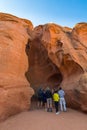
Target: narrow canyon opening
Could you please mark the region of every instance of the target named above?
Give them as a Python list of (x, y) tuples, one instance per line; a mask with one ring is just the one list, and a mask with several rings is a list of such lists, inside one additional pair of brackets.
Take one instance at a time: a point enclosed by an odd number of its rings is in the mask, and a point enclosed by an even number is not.
[[(63, 77), (60, 71), (56, 65), (49, 59), (48, 54), (48, 53), (43, 45), (42, 45), (40, 40), (39, 39), (35, 39), (31, 42), (27, 44), (30, 44), (29, 48), (26, 49), (26, 52), (28, 56), (29, 67), (27, 73), (26, 71), (26, 76), (29, 82), (31, 87), (34, 89), (35, 93), (32, 98), (32, 102), (35, 101), (37, 95), (36, 93), (38, 88), (40, 87), (45, 88), (49, 86), (51, 88), (58, 87), (62, 81), (63, 79)], [(27, 46), (28, 48), (28, 45)]]

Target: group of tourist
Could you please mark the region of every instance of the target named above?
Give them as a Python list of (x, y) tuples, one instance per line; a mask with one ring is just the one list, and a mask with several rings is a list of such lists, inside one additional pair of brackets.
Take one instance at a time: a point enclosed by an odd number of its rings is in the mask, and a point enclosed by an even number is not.
[(52, 90), (48, 87), (44, 89), (43, 88), (39, 88), (37, 92), (38, 100), (38, 108), (42, 108), (44, 106), (47, 111), (48, 112), (52, 112), (53, 110), (53, 105), (54, 105), (56, 112), (56, 114), (59, 114), (59, 111), (66, 111), (66, 103), (65, 99), (64, 95), (65, 97), (65, 92), (64, 91), (61, 87), (57, 90), (54, 90), (50, 91)]

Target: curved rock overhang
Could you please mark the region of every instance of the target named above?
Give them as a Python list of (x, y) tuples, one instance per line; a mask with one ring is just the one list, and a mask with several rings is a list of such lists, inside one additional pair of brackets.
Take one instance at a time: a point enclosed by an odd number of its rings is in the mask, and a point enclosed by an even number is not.
[(63, 77), (59, 69), (51, 60), (48, 56), (48, 52), (47, 51), (41, 42), (40, 39), (36, 38), (30, 42), (30, 48), (28, 52), (29, 68), (27, 73), (26, 74), (27, 78), (29, 81), (32, 87), (35, 91), (38, 87), (42, 86), (40, 87), (45, 87), (49, 86), (49, 87), (53, 88), (61, 84), (61, 83), (63, 79)]

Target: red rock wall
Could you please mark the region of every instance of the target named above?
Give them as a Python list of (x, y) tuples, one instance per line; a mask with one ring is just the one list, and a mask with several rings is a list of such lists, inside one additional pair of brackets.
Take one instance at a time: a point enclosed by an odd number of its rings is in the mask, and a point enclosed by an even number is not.
[[(33, 39), (38, 38), (41, 44), (44, 46), (48, 53), (48, 56), (51, 60), (58, 68), (62, 77), (62, 84), (60, 81), (60, 84), (66, 92), (66, 97), (68, 106), (72, 107), (77, 109), (77, 108), (85, 112), (87, 112), (87, 84), (85, 84), (85, 88), (84, 90), (83, 83), (85, 81), (86, 83), (86, 77), (84, 78), (84, 74), (87, 75), (86, 73), (87, 69), (87, 49), (86, 45), (87, 41), (87, 23), (81, 23), (79, 24), (78, 24), (72, 29), (65, 27), (64, 28), (58, 25), (54, 24), (46, 24), (42, 26), (39, 26), (34, 29), (33, 35)], [(56, 81), (60, 79), (61, 78), (57, 77)], [(81, 79), (85, 79), (82, 81)], [(82, 84), (79, 83), (81, 82)], [(85, 100), (84, 98), (85, 95)]]
[[(87, 23), (80, 23), (76, 25), (73, 29), (66, 27), (62, 27), (58, 25), (54, 24), (50, 24), (40, 25), (36, 27), (33, 30), (33, 26), (32, 24), (29, 20), (21, 19), (11, 15), (7, 14), (0, 13), (0, 120), (5, 119), (9, 116), (28, 109), (30, 108), (31, 97), (34, 93), (32, 89), (37, 90), (37, 88), (41, 86), (44, 87), (50, 86), (51, 88), (62, 86), (65, 91), (66, 91), (66, 95), (67, 105), (72, 108), (81, 110), (85, 112), (87, 112)], [(30, 88), (30, 84), (31, 86), (33, 88)]]
[[(35, 90), (37, 90), (38, 87), (44, 87), (44, 88), (48, 86), (52, 87), (51, 88), (59, 84), (60, 84), (60, 83), (62, 80), (62, 76), (57, 66), (49, 59), (48, 54), (48, 53), (44, 47), (41, 43), (42, 42), (38, 39), (36, 38), (31, 42), (31, 46), (29, 52), (29, 68), (27, 73), (26, 74), (27, 77), (31, 85), (34, 89)], [(58, 79), (59, 76), (59, 81)]]
[(25, 74), (28, 68), (28, 58), (26, 52), (26, 45), (28, 41), (30, 38), (29, 32), (31, 31), (33, 27), (31, 22), (27, 20), (21, 19), (11, 15), (7, 14), (0, 13), (0, 120), (3, 119), (7, 118), (9, 116), (17, 113), (21, 111), (29, 109), (30, 105), (30, 99), (33, 94), (33, 90), (30, 87), (30, 85), (25, 76)]

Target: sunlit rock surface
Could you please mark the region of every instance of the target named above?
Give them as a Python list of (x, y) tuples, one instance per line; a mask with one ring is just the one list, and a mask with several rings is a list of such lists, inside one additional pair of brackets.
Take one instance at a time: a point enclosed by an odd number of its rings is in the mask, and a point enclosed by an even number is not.
[[(36, 76), (40, 82), (40, 79), (47, 81), (48, 81), (48, 73), (46, 73), (49, 68), (46, 70), (42, 73), (39, 66), (44, 60), (47, 65), (46, 57), (48, 57), (50, 59), (50, 63), (54, 66), (56, 65), (57, 69), (55, 70), (57, 70), (59, 74), (49, 77), (50, 81), (50, 85), (52, 80), (52, 85), (54, 88), (56, 83), (57, 84), (61, 86), (66, 92), (67, 105), (73, 108), (81, 110), (85, 112), (87, 112), (87, 86), (86, 79), (87, 73), (86, 75), (87, 69), (87, 23), (80, 23), (76, 25), (73, 29), (66, 27), (62, 27), (58, 25), (49, 23), (50, 24), (40, 25), (38, 26), (34, 29), (33, 34), (32, 49), (32, 53), (34, 54), (33, 58), (35, 58), (34, 62), (37, 61), (34, 64), (34, 67), (39, 67), (38, 73), (40, 73), (44, 76), (43, 77), (37, 76), (37, 69), (33, 70), (36, 74)], [(49, 72), (49, 75), (53, 75), (51, 69)], [(46, 51), (45, 55), (42, 50), (44, 50)], [(43, 57), (41, 61), (40, 58), (40, 57)], [(39, 48), (34, 50), (33, 51), (34, 48)], [(43, 63), (43, 68), (45, 67)], [(32, 61), (29, 62), (32, 64)], [(33, 66), (31, 67), (32, 69), (33, 67)], [(36, 79), (35, 76), (34, 79)], [(43, 73), (45, 72), (46, 74)], [(84, 84), (85, 81), (85, 86)], [(41, 47), (42, 45), (42, 49)]]
[(0, 120), (7, 118), (9, 116), (25, 110), (29, 109), (30, 105), (30, 101), (32, 94), (33, 96), (33, 91), (31, 87), (30, 89), (30, 85), (26, 78), (25, 74), (28, 68), (28, 59), (26, 49), (26, 45), (27, 45), (30, 38), (29, 32), (30, 33), (33, 27), (32, 23), (30, 21), (18, 18), (14, 16), (8, 14), (0, 13)]
[(6, 119), (7, 117), (15, 114), (22, 111), (27, 110), (30, 108), (30, 104), (32, 95), (34, 94), (33, 89), (36, 90), (40, 87), (46, 87), (48, 86), (52, 88), (57, 88), (60, 86), (65, 90), (66, 94), (67, 107), (68, 106), (78, 110), (82, 110), (83, 112), (87, 112), (87, 23), (82, 23), (76, 24), (74, 28), (72, 29), (68, 27), (63, 27), (53, 23), (49, 23), (44, 25), (40, 25), (34, 28), (32, 24), (29, 20), (21, 19), (17, 17), (7, 14), (0, 13), (0, 120)]

